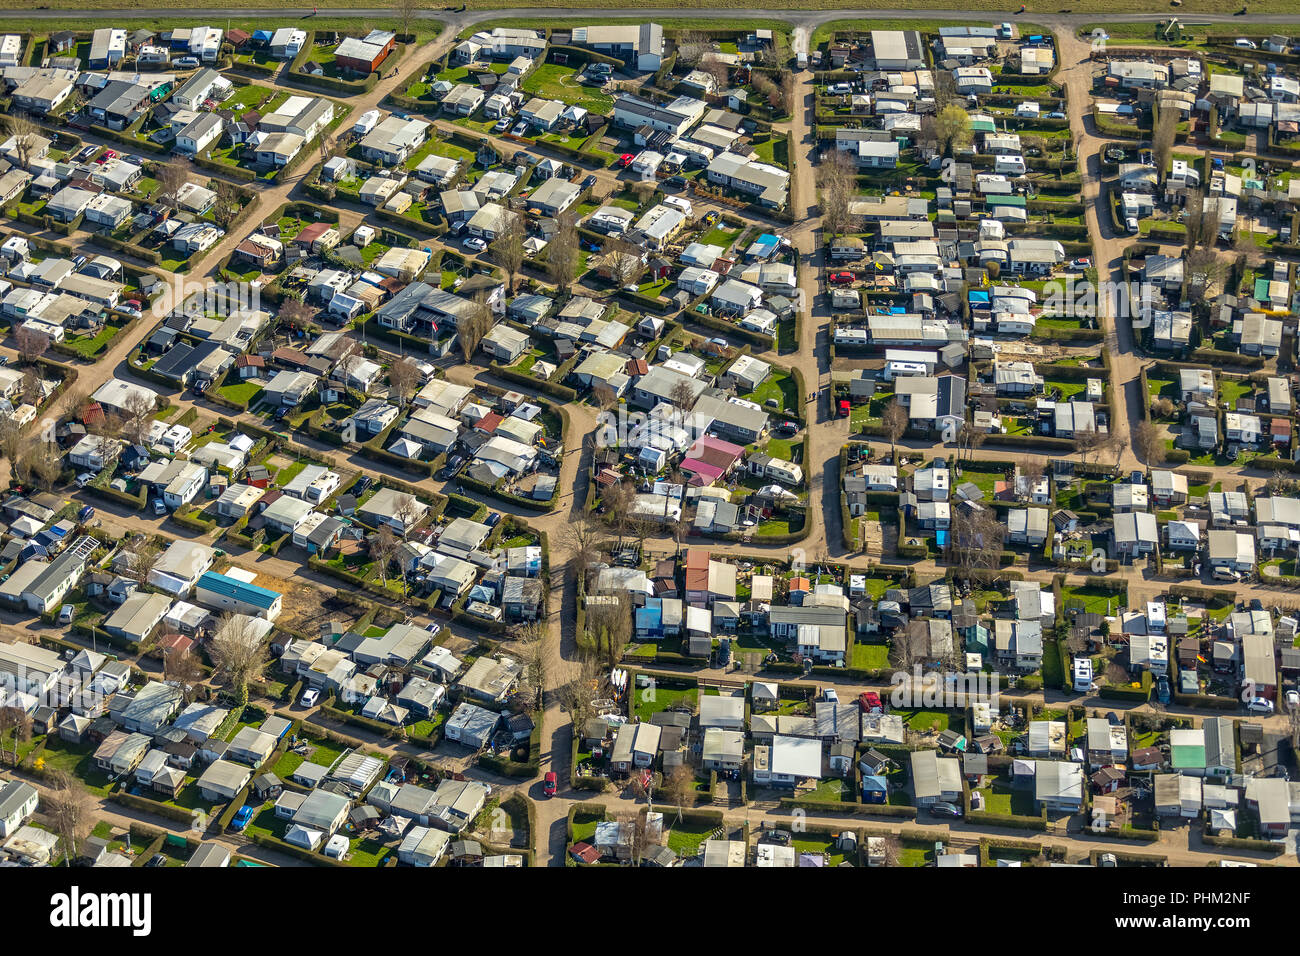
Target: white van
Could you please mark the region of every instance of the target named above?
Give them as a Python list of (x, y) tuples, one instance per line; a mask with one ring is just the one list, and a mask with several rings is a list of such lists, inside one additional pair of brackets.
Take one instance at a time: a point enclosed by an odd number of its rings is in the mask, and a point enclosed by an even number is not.
[(692, 216), (692, 205), (689, 200), (676, 196), (669, 196), (663, 199), (663, 204), (677, 209), (684, 213), (688, 217)]
[(1213, 570), (1213, 578), (1217, 580), (1234, 581), (1240, 581), (1241, 577), (1240, 572), (1224, 567), (1218, 567)]

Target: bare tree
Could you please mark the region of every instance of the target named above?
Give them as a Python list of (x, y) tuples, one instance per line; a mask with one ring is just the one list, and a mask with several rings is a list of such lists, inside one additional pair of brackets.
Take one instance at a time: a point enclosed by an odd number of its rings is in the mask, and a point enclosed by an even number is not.
[(620, 662), (632, 634), (630, 605), (625, 595), (620, 595), (615, 601), (590, 605), (587, 610), (586, 626), (600, 662), (611, 669)]
[(58, 482), (63, 470), (63, 456), (58, 446), (51, 442), (36, 442), (22, 460), (32, 481), (42, 490), (51, 491)]
[(890, 442), (891, 448), (891, 457), (895, 458), (896, 465), (896, 443), (906, 430), (909, 420), (908, 410), (901, 403), (896, 396), (887, 405), (882, 416), (882, 426)]
[(525, 257), (523, 242), (523, 232), (520, 216), (511, 212), (503, 219), (503, 229), (491, 245), (492, 258), (507, 272), (507, 295), (514, 295), (516, 279)]
[(156, 399), (152, 395), (141, 392), (133, 392), (125, 400), (121, 425), (121, 437), (133, 444), (142, 444), (149, 436), (156, 407)]
[(146, 537), (136, 538), (136, 543), (125, 550), (123, 555), (125, 568), (124, 575), (141, 586), (148, 584), (150, 575), (162, 555), (162, 548), (154, 539)]
[(407, 492), (395, 497), (393, 501), (393, 515), (402, 524), (402, 537), (405, 538), (418, 524), (422, 516), (422, 510), (419, 503), (415, 497)]
[(82, 782), (64, 771), (53, 771), (52, 789), (48, 790), (43, 799), (45, 814), (54, 832), (58, 835), (61, 853), (66, 867), (79, 853), (80, 842), (90, 833), (93, 804)]
[(299, 299), (293, 296), (286, 296), (279, 305), (277, 311), (280, 328), (294, 331), (305, 328), (311, 324), (314, 317), (314, 310)]
[(472, 307), (468, 308), (457, 318), (456, 331), (458, 343), (466, 363), (471, 361), (483, 339), (492, 326), (493, 320), (490, 308), (481, 297), (476, 297)]
[(700, 67), (703, 71), (713, 78), (716, 90), (720, 92), (727, 89), (730, 84), (730, 69), (727, 64), (716, 58), (708, 57)]
[(662, 784), (661, 791), (663, 797), (669, 804), (678, 808), (678, 818), (682, 809), (693, 806), (695, 793), (695, 775), (693, 770), (687, 763), (679, 763), (668, 773)]
[(1094, 430), (1081, 432), (1074, 436), (1075, 451), (1080, 455), (1084, 463), (1088, 462), (1090, 458), (1095, 459), (1104, 447), (1106, 441), (1105, 436)]
[(530, 699), (529, 712), (541, 709), (550, 668), (550, 649), (546, 640), (547, 634), (545, 621), (536, 620), (524, 623), (514, 629), (514, 637), (520, 643), (519, 657), (522, 667), (521, 681), (528, 692), (520, 695)]
[(879, 838), (884, 842), (883, 850), (884, 854), (884, 866), (889, 867), (897, 867), (901, 865), (902, 853), (903, 848), (901, 838), (897, 835), (892, 833)]
[(578, 580), (582, 581), (586, 571), (595, 561), (597, 557), (596, 543), (599, 537), (600, 529), (587, 515), (581, 515), (561, 526), (558, 542), (563, 553), (567, 555), (566, 567), (570, 568), (578, 576)]
[(267, 646), (256, 634), (252, 627), (252, 619), (245, 615), (225, 613), (222, 617), (219, 627), (209, 645), (209, 653), (213, 663), (215, 677), (222, 677), (233, 687), (238, 704), (242, 706), (248, 703), (248, 684), (261, 670), (266, 663)]
[(974, 454), (984, 443), (988, 434), (982, 429), (976, 427), (973, 423), (964, 421), (958, 430), (957, 439), (959, 458), (963, 449), (965, 450), (965, 457), (968, 461), (973, 458)]
[(367, 544), (369, 556), (376, 565), (381, 578), (381, 582), (386, 586), (389, 566), (397, 552), (399, 541), (390, 526), (382, 523), (377, 532), (369, 537)]
[(1203, 246), (1186, 254), (1186, 266), (1190, 288), (1202, 301), (1210, 299), (1222, 288), (1227, 270), (1227, 264), (1214, 248)]
[(1149, 420), (1140, 420), (1132, 428), (1133, 447), (1142, 461), (1149, 466), (1162, 465), (1166, 459), (1166, 446), (1157, 426)]
[(853, 158), (846, 151), (834, 149), (823, 156), (818, 165), (818, 179), (821, 190), (821, 207), (824, 229), (833, 237), (852, 230), (849, 208), (856, 190), (856, 171)]
[(420, 382), (422, 374), (414, 362), (406, 358), (402, 358), (392, 364), (389, 368), (388, 373), (390, 388), (390, 397), (394, 398), (400, 407), (404, 407), (410, 394)]
[(50, 344), (50, 340), (48, 336), (36, 330), (20, 326), (14, 333), (14, 345), (24, 363), (30, 365), (37, 359), (44, 355)]
[(399, 33), (404, 36), (411, 36), (411, 23), (417, 15), (420, 8), (419, 0), (395, 0), (393, 13), (400, 27)]
[(616, 530), (619, 549), (623, 544), (624, 536), (630, 524), (636, 492), (629, 479), (609, 486), (602, 494), (603, 514), (607, 523)]
[(213, 181), (216, 197), (211, 211), (215, 222), (223, 229), (227, 229), (243, 209), (246, 202), (245, 198), (237, 185), (220, 179)]
[[(634, 866), (639, 866), (642, 858), (649, 844), (647, 818), (646, 812), (633, 812), (619, 815), (620, 829), (620, 835), (625, 836), (631, 861)], [(639, 778), (634, 776), (635, 786), (639, 786)]]
[(688, 412), (693, 405), (696, 397), (696, 392), (692, 385), (693, 380), (683, 377), (671, 386), (669, 397), (673, 406), (683, 413)]
[(552, 282), (560, 293), (566, 293), (573, 284), (574, 272), (578, 262), (579, 244), (575, 220), (572, 214), (565, 213), (558, 219), (558, 228), (546, 247), (546, 255), (548, 274)]
[(645, 271), (646, 267), (642, 251), (636, 246), (625, 240), (620, 240), (612, 244), (613, 247), (607, 256), (608, 269), (611, 280), (620, 288), (637, 284)]
[(951, 521), (949, 556), (954, 567), (967, 576), (976, 571), (992, 571), (999, 567), (1007, 528), (988, 507), (973, 508), (962, 506), (954, 509)]
[(164, 649), (162, 655), (164, 680), (180, 688), (186, 705), (193, 701), (199, 685), (205, 676), (203, 667), (197, 655), (188, 650)]
[(189, 181), (187, 167), (178, 159), (174, 159), (168, 162), (157, 165), (155, 178), (158, 182), (157, 198), (165, 205), (174, 208), (178, 205), (178, 195), (180, 191)]
[(32, 719), (24, 708), (13, 706), (0, 707), (0, 757), (4, 756), (4, 746), (6, 739), (12, 736), (13, 745), (12, 754), (13, 765), (18, 765), (18, 748), (20, 743), (30, 740), (32, 733)]
[(1159, 182), (1164, 183), (1171, 167), (1172, 152), (1177, 132), (1179, 116), (1175, 108), (1161, 109), (1154, 107), (1156, 115), (1152, 136), (1152, 156)]
[(31, 152), (35, 145), (35, 139), (41, 135), (41, 127), (24, 112), (6, 114), (4, 121), (5, 130), (14, 140), (14, 149), (19, 166), (26, 169), (32, 159)]
[(677, 43), (677, 62), (685, 66), (694, 67), (698, 65), (706, 54), (713, 50), (713, 43), (708, 34), (694, 31), (681, 35)]
[(1184, 202), (1184, 246), (1187, 253), (1194, 251), (1203, 241), (1206, 230), (1205, 199), (1203, 190), (1199, 189), (1186, 190)]
[(15, 462), (19, 459), (24, 443), (23, 427), (12, 417), (0, 418), (0, 457), (10, 462)]

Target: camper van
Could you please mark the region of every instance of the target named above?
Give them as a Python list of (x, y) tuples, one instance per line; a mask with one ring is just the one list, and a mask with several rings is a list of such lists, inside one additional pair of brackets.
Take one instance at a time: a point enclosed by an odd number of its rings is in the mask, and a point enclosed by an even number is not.
[(995, 158), (994, 171), (999, 174), (1018, 176), (1025, 175), (1025, 165), (1023, 157), (1019, 155), (1000, 155)]

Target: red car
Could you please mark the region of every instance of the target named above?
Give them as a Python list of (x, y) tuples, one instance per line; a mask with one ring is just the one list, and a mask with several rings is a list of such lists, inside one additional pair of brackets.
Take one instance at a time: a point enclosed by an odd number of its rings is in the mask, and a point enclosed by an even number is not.
[(553, 797), (557, 791), (557, 776), (555, 772), (548, 772), (544, 777), (543, 789), (544, 793), (547, 797)]
[(870, 691), (865, 691), (859, 695), (859, 702), (861, 710), (865, 713), (883, 713), (883, 706), (880, 697), (876, 692)]
[(841, 399), (838, 404), (838, 413), (840, 417), (850, 417), (851, 411), (850, 402), (846, 399)]
[(838, 272), (830, 274), (827, 281), (832, 284), (850, 284), (857, 280), (853, 272)]
[(621, 168), (625, 168), (632, 162), (635, 157), (634, 154), (622, 154), (617, 161), (617, 165)]

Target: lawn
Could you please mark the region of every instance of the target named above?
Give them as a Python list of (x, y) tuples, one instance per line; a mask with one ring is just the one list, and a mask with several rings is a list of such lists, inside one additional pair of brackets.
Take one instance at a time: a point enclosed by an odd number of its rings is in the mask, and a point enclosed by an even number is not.
[(799, 406), (799, 399), (793, 379), (790, 375), (773, 371), (754, 391), (743, 396), (744, 399), (757, 403), (767, 409), (772, 409), (783, 412)]
[(1028, 789), (1015, 789), (1009, 781), (997, 778), (987, 787), (979, 789), (985, 798), (985, 807), (988, 812), (1009, 815), (1036, 816), (1032, 791)]
[[(808, 834), (795, 834), (791, 841), (797, 853), (812, 853), (825, 855), (828, 866), (832, 867), (839, 866), (847, 860), (845, 854), (835, 848), (835, 842), (833, 837)], [(854, 858), (847, 861), (852, 865), (857, 864)]]
[(1056, 640), (1043, 640), (1042, 671), (1044, 687), (1057, 688), (1061, 687), (1065, 677), (1065, 667), (1059, 644)]
[(973, 482), (983, 493), (985, 497), (991, 497), (993, 493), (996, 482), (1006, 480), (1006, 475), (999, 472), (978, 471), (973, 469), (963, 468), (959, 479), (960, 483)]
[(634, 690), (636, 702), (633, 715), (647, 722), (653, 714), (670, 709), (681, 703), (689, 705), (692, 711), (696, 708), (698, 693), (696, 688), (670, 688), (657, 686)]
[[(702, 843), (711, 837), (716, 828), (706, 822), (681, 820), (671, 826), (667, 836), (667, 845), (680, 857), (696, 856), (699, 852)], [(665, 819), (669, 818), (669, 813), (665, 811)]]
[(923, 733), (929, 731), (941, 732), (949, 729), (949, 715), (943, 711), (917, 709), (913, 710), (896, 710), (895, 714), (902, 717), (908, 728), (916, 732)]
[(577, 72), (574, 68), (548, 63), (537, 67), (525, 77), (520, 87), (523, 92), (544, 98), (582, 107), (593, 113), (607, 115), (613, 110), (613, 98), (595, 88), (583, 86), (577, 82)]
[(1062, 607), (1080, 606), (1084, 612), (1109, 615), (1119, 608), (1123, 608), (1126, 604), (1125, 591), (1117, 593), (1097, 587), (1077, 587), (1064, 586), (1062, 590)]
[(218, 390), (219, 394), (230, 401), (250, 407), (263, 389), (261, 383), (256, 381), (239, 381), (222, 386)]
[(71, 337), (66, 340), (67, 345), (77, 351), (80, 356), (88, 360), (93, 359), (105, 350), (120, 330), (121, 326), (105, 324), (94, 336), (87, 335)]
[(853, 647), (851, 666), (855, 669), (878, 670), (888, 667), (889, 659), (889, 647), (885, 644), (868, 644), (857, 642)]
[(1226, 408), (1235, 409), (1237, 400), (1250, 395), (1252, 391), (1250, 384), (1244, 380), (1230, 379), (1226, 377), (1220, 377), (1218, 387), (1220, 399)]
[(579, 812), (574, 815), (572, 825), (573, 843), (584, 842), (591, 842), (594, 838), (597, 824), (604, 821), (605, 815), (603, 811), (599, 813), (591, 813)]
[(699, 240), (703, 244), (719, 245), (727, 250), (740, 234), (740, 230), (718, 227), (702, 235)]
[(766, 142), (754, 144), (754, 150), (761, 162), (787, 168), (789, 164), (788, 147), (788, 139), (783, 136), (769, 138)]

